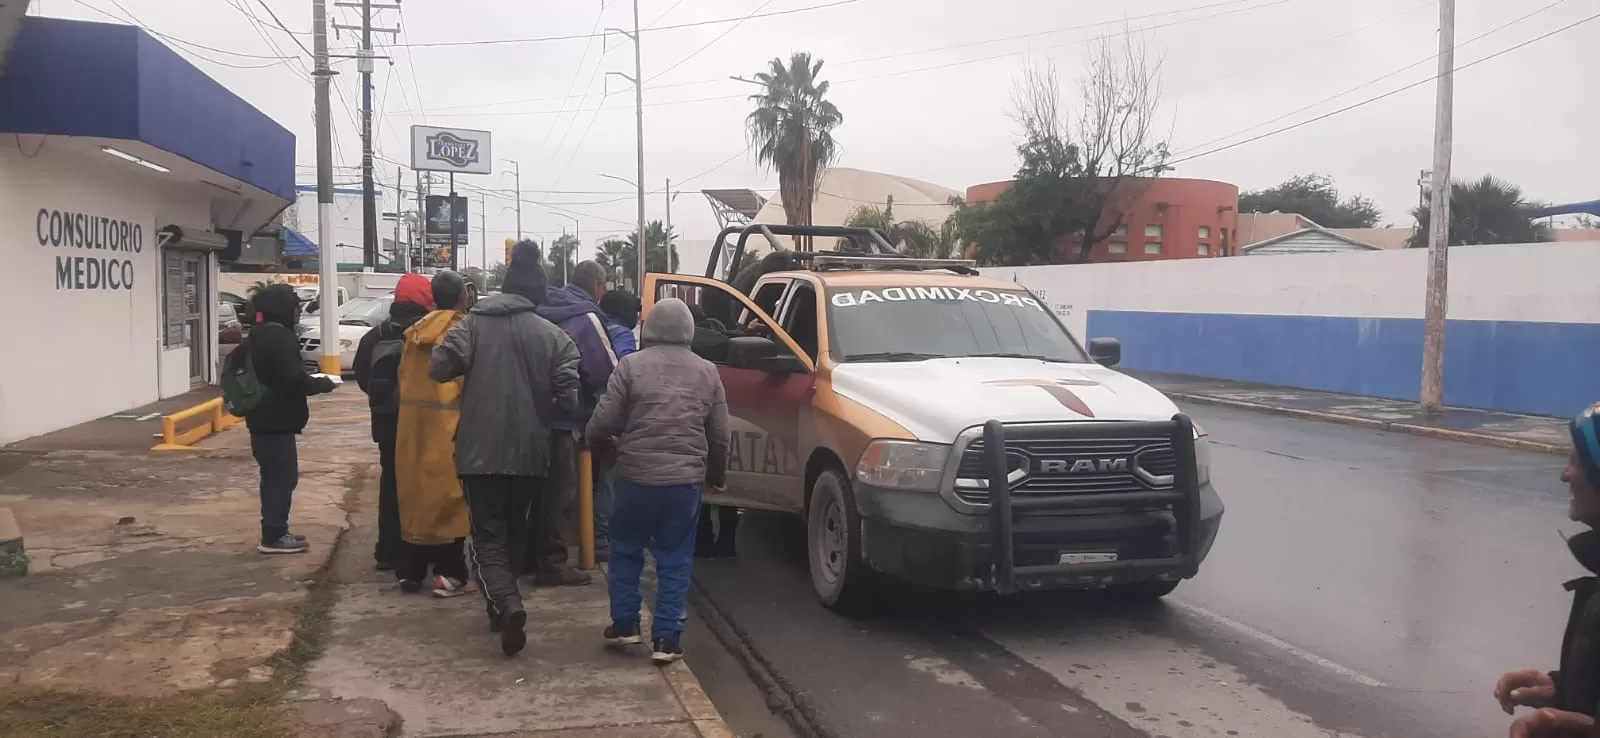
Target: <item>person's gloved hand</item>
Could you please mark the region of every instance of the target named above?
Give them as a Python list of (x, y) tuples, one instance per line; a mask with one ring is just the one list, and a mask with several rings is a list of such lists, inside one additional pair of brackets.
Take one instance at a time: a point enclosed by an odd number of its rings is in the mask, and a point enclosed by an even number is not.
[(1506, 673), (1497, 682), (1494, 692), (1495, 697), (1507, 715), (1512, 714), (1516, 706), (1545, 707), (1552, 705), (1555, 697), (1555, 683), (1547, 673), (1534, 669), (1524, 669)]
[(1509, 738), (1588, 738), (1593, 735), (1595, 724), (1594, 719), (1588, 715), (1549, 708), (1543, 708), (1517, 719), (1510, 727)]

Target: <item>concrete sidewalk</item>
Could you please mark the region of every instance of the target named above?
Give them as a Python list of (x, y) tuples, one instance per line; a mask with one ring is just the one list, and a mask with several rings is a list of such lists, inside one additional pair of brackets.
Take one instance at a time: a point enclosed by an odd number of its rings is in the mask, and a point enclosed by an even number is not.
[[(242, 425), (205, 440), (200, 450), (159, 452), (115, 442), (100, 450), (94, 442), (141, 434), (134, 422), (102, 432), (62, 433), (47, 442), (0, 450), (0, 506), (12, 509), (26, 538), (31, 570), (27, 577), (0, 580), (0, 699), (16, 688), (147, 698), (201, 694), (282, 695), (291, 702), (276, 711), (283, 723), (268, 732), (305, 738), (406, 735), (731, 736), (686, 665), (656, 669), (644, 654), (619, 659), (599, 647), (599, 634), (608, 620), (604, 585), (530, 593), (530, 646), (516, 659), (505, 659), (486, 630), (481, 600), (402, 596), (387, 575), (371, 571), (378, 470), (363, 394), (349, 387), (313, 400), (312, 421), (300, 443), (301, 479), (290, 523), (312, 543), (307, 555), (263, 556), (253, 549), (259, 537), (257, 472)], [(325, 632), (323, 656), (307, 664)]]
[(1424, 414), (1416, 403), (1196, 377), (1139, 372), (1128, 372), (1179, 402), (1204, 403), (1375, 428), (1387, 431), (1565, 455), (1572, 448), (1566, 420), (1451, 407), (1435, 417)]

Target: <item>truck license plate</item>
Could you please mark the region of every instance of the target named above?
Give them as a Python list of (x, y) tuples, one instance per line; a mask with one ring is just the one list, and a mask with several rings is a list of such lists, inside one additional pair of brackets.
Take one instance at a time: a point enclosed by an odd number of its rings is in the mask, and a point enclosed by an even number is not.
[(1069, 553), (1061, 553), (1059, 557), (1059, 564), (1064, 565), (1087, 564), (1114, 562), (1118, 560), (1118, 554), (1114, 552), (1073, 552)]

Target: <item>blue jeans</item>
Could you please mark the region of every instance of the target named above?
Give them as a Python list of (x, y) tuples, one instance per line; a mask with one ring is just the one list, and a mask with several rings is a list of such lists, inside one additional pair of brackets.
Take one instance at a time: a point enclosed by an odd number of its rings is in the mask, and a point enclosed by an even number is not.
[(677, 639), (681, 637), (686, 619), (686, 600), (690, 584), (702, 485), (654, 486), (638, 485), (618, 476), (614, 480), (615, 502), (609, 528), (611, 558), (608, 582), (612, 620), (619, 623), (638, 622), (641, 603), (639, 585), (644, 563), (644, 553), (647, 548), (656, 561), (658, 586), (653, 618), (652, 639)]

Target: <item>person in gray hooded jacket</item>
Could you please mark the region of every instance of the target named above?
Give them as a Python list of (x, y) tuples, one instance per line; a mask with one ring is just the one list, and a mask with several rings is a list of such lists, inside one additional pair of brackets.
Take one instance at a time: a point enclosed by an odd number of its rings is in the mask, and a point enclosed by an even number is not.
[(663, 665), (682, 658), (680, 641), (686, 618), (685, 603), (690, 583), (702, 487), (709, 486), (714, 493), (724, 491), (729, 436), (728, 415), (723, 385), (716, 367), (690, 350), (696, 326), (688, 306), (674, 297), (656, 303), (645, 316), (642, 334), (643, 349), (623, 358), (616, 367), (586, 429), (585, 439), (592, 445), (615, 441), (617, 474), (609, 531), (611, 556), (608, 584), (613, 624), (605, 630), (606, 639), (617, 644), (641, 643), (639, 583), (647, 548), (657, 563), (657, 599), (652, 621), (653, 659)]
[(432, 352), (429, 375), (439, 383), (465, 376), (455, 450), (456, 468), (464, 483), (472, 531), (469, 553), (476, 565), (479, 587), (487, 601), (491, 631), (500, 633), (503, 653), (513, 655), (524, 647), (526, 616), (516, 578), (521, 569), (529, 511), (538, 509), (536, 502), (550, 465), (551, 420), (577, 409), (580, 355), (572, 339), (559, 327), (536, 314), (536, 305), (544, 299), (546, 283), (537, 246), (527, 240), (514, 246), (501, 294), (480, 300)]

